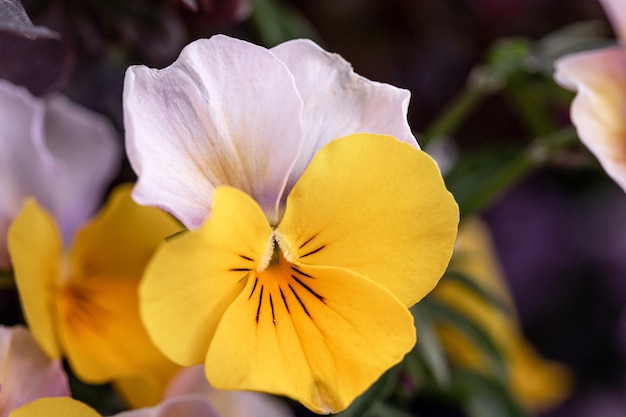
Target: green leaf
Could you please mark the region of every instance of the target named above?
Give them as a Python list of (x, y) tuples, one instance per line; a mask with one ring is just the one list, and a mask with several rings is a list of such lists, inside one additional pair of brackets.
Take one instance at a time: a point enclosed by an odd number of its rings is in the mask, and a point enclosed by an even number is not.
[(385, 394), (390, 393), (390, 384), (396, 385), (398, 367), (394, 367), (386, 372), (385, 374), (364, 393), (353, 402), (348, 409), (336, 414), (339, 417), (363, 417), (378, 403), (385, 399)]
[(511, 311), (511, 306), (506, 302), (495, 295), (488, 289), (472, 277), (460, 271), (454, 270), (448, 270), (444, 275), (443, 279), (454, 282), (460, 285), (483, 301), (508, 315), (513, 315), (513, 311)]
[(379, 403), (371, 412), (367, 414), (367, 416), (378, 417), (415, 417), (415, 415), (390, 404), (384, 403)]
[(494, 377), (501, 381), (506, 381), (508, 377), (508, 367), (504, 356), (500, 348), (490, 335), (477, 323), (459, 311), (454, 307), (436, 300), (431, 297), (424, 300), (419, 304), (426, 305), (435, 322), (440, 322), (454, 328), (466, 336), (480, 350)]
[(450, 371), (443, 344), (437, 334), (435, 328), (432, 318), (429, 313), (428, 308), (424, 308), (417, 304), (411, 309), (414, 316), (414, 321), (418, 336), (416, 347), (406, 358), (406, 364), (409, 371), (415, 378), (419, 378), (422, 371), (419, 367), (419, 364), (414, 364), (414, 356), (418, 355), (428, 374), (438, 386), (446, 386), (450, 384)]
[(302, 38), (312, 39), (320, 44), (320, 37), (307, 19), (294, 8), (286, 5), (276, 0), (255, 0), (251, 20), (258, 32), (263, 44), (268, 47), (272, 47), (291, 39)]
[(501, 80), (505, 84), (512, 80), (520, 80), (527, 76), (528, 61), (532, 51), (533, 45), (529, 39), (523, 38), (506, 38), (496, 41), (489, 51), (487, 57), (487, 64), (494, 76)]
[(497, 197), (512, 180), (517, 179), (529, 170), (532, 164), (521, 146), (512, 146), (508, 145), (477, 150), (471, 153), (466, 153), (456, 166), (446, 177), (446, 184), (459, 205), (462, 219), (466, 215), (476, 212)]
[(481, 374), (469, 371), (460, 371), (454, 375), (454, 390), (459, 398), (462, 406), (469, 417), (525, 417), (526, 414), (520, 405), (516, 402), (511, 393), (506, 386), (498, 381)]

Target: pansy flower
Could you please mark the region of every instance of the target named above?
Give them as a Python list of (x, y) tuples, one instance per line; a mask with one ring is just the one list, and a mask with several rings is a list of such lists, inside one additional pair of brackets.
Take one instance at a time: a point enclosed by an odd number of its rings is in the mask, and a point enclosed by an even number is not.
[(219, 389), (251, 389), (292, 397), (317, 413), (340, 412), (389, 368), (400, 361), (416, 342), (410, 307), (435, 287), (450, 258), (458, 221), (458, 209), (433, 160), (419, 149), (405, 121), (409, 92), (358, 77), (344, 60), (305, 40), (287, 42), (269, 50), (241, 41), (218, 36), (188, 45), (175, 63), (161, 71), (132, 66), (127, 73), (124, 96), (128, 154), (139, 179), (133, 195), (139, 203), (156, 205), (173, 213), (192, 231), (174, 237), (161, 247), (149, 264), (140, 287), (141, 314), (151, 338), (166, 355), (183, 366), (204, 363), (208, 381)]
[(47, 357), (27, 329), (21, 326), (9, 327), (0, 326), (0, 417), (6, 417), (14, 409), (39, 398), (46, 397), (66, 396), (70, 395), (68, 381), (60, 361)]
[(7, 81), (0, 80), (0, 269), (8, 269), (10, 265), (6, 244), (6, 235), (10, 222), (20, 209), (25, 198), (33, 195), (57, 220), (64, 239), (68, 244), (75, 232), (96, 210), (108, 183), (118, 168), (120, 150), (111, 124), (102, 117), (78, 106), (62, 96), (53, 96), (46, 99), (35, 98), (23, 88), (15, 86)]
[(598, 159), (604, 169), (622, 189), (626, 191), (626, 117), (626, 51), (623, 46), (626, 41), (626, 3), (622, 0), (600, 0), (620, 40), (620, 45), (601, 49), (570, 54), (560, 58), (555, 63), (555, 79), (563, 86), (578, 92), (571, 105), (571, 117), (581, 140)]
[(130, 197), (130, 184), (115, 189), (106, 205), (94, 220), (86, 225), (77, 234), (70, 248), (64, 247), (59, 229), (52, 216), (33, 199), (28, 199), (10, 227), (8, 241), (18, 290), (26, 319), (33, 334), (48, 356), (55, 358), (67, 357), (71, 368), (79, 378), (90, 383), (102, 383), (117, 379), (132, 378), (139, 374), (145, 375), (148, 395), (136, 405), (154, 404), (160, 399), (164, 386), (150, 386), (150, 382), (165, 380), (162, 373), (171, 375), (178, 368), (165, 358), (151, 343), (139, 319), (137, 287), (145, 266), (157, 245), (167, 236), (180, 230), (180, 225), (166, 213), (155, 208), (138, 206)]

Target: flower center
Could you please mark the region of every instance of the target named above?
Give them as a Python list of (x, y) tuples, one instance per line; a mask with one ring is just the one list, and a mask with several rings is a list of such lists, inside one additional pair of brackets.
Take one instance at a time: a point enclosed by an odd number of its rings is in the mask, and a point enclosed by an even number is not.
[(281, 257), (285, 259), (288, 262), (292, 262), (295, 260), (292, 254), (292, 246), (289, 241), (277, 232), (275, 231), (270, 237), (264, 254), (258, 262), (256, 270), (259, 273), (264, 271), (273, 265), (278, 264)]
[(271, 320), (274, 326), (282, 319), (296, 315), (305, 315), (312, 319), (312, 311), (316, 310), (314, 304), (325, 303), (325, 299), (320, 293), (314, 276), (304, 271), (302, 266), (296, 265), (292, 259), (289, 242), (275, 232), (268, 242), (268, 247), (257, 269), (249, 296), (248, 301), (254, 303), (256, 311), (254, 318), (257, 324), (266, 319)]

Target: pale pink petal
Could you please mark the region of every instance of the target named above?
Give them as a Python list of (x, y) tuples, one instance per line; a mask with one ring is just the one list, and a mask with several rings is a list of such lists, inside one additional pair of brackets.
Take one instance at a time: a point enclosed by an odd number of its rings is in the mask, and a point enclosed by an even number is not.
[(621, 48), (614, 47), (569, 55), (558, 60), (555, 64), (555, 80), (564, 86), (578, 92), (571, 106), (571, 117), (581, 140), (597, 158), (608, 174), (626, 191), (626, 53)]
[(101, 203), (106, 190), (117, 171), (121, 160), (121, 149), (114, 130), (110, 122), (103, 117), (74, 104), (64, 97), (56, 96), (48, 100), (45, 114), (43, 138), (45, 144), (60, 166), (59, 176), (54, 179), (54, 191), (55, 204), (53, 211), (62, 230), (65, 242), (69, 243), (75, 232), (94, 213)]
[(86, 221), (99, 205), (108, 182), (115, 172), (119, 163), (120, 150), (111, 126), (102, 117), (72, 104), (66, 99), (59, 96), (46, 101), (34, 97), (24, 89), (0, 79), (0, 196), (0, 269), (8, 268), (10, 264), (6, 248), (6, 234), (8, 226), (21, 207), (24, 197), (33, 196), (56, 217), (60, 223), (67, 245), (77, 227)]
[[(41, 203), (49, 207), (53, 202), (52, 197), (53, 181), (60, 171), (58, 165), (46, 149), (41, 139), (41, 133), (45, 111), (44, 103), (29, 94), (26, 89), (14, 85), (6, 81), (0, 80), (0, 197), (0, 255), (0, 269), (7, 269), (10, 265), (6, 244), (6, 235), (8, 226), (21, 207), (23, 198), (30, 195), (37, 196)], [(40, 140), (35, 140), (36, 135)]]
[(127, 152), (132, 165), (139, 178), (133, 196), (139, 204), (158, 206), (172, 213), (188, 227), (197, 228), (210, 213), (214, 188), (223, 184), (239, 188), (251, 195), (261, 205), (271, 222), (278, 220), (278, 205), (288, 176), (300, 151), (302, 139), (301, 123), (302, 101), (297, 92), (294, 80), (285, 65), (264, 48), (224, 36), (215, 36), (210, 39), (199, 40), (185, 47), (176, 62), (162, 71), (135, 65), (127, 71), (124, 90), (124, 119), (126, 130)]
[(354, 73), (351, 65), (340, 56), (326, 52), (310, 40), (301, 39), (286, 42), (271, 49), (272, 53), (285, 63), (295, 78), (297, 87), (304, 103), (303, 125), (305, 137), (301, 155), (289, 179), (289, 189), (296, 182), (317, 151), (332, 140), (354, 133), (374, 133), (391, 135), (418, 148), (417, 142), (410, 129), (407, 119), (410, 92), (390, 85), (371, 81)]
[(613, 26), (614, 30), (619, 37), (622, 43), (626, 43), (626, 2), (623, 0), (600, 0), (603, 7)]
[(191, 394), (203, 395), (218, 412), (220, 416), (227, 417), (293, 417), (293, 414), (287, 406), (278, 400), (268, 395), (254, 392), (218, 390), (208, 384), (204, 371), (204, 364), (181, 369), (168, 386), (164, 394), (164, 398), (174, 398)]
[(69, 396), (70, 394), (67, 378), (59, 360), (52, 360), (48, 358), (37, 344), (26, 328), (19, 326), (11, 328), (0, 326), (0, 417), (6, 417), (13, 409), (39, 398), (46, 397)]
[(235, 415), (220, 415), (211, 405), (205, 397), (198, 395), (188, 395), (180, 397), (168, 399), (154, 407), (146, 408), (130, 411), (120, 413), (115, 415), (115, 417), (240, 417)]

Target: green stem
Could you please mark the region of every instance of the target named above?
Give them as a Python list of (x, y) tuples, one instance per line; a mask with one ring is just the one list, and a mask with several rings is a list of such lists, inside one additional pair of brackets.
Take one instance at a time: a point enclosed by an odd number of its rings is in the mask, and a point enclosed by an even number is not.
[(465, 89), (452, 100), (452, 101), (426, 130), (420, 140), (420, 144), (424, 147), (444, 138), (454, 132), (458, 126), (462, 123), (475, 107), (487, 96), (494, 93), (502, 88), (501, 83), (491, 76), (488, 68), (484, 67), (478, 67), (474, 72), (469, 79)]

